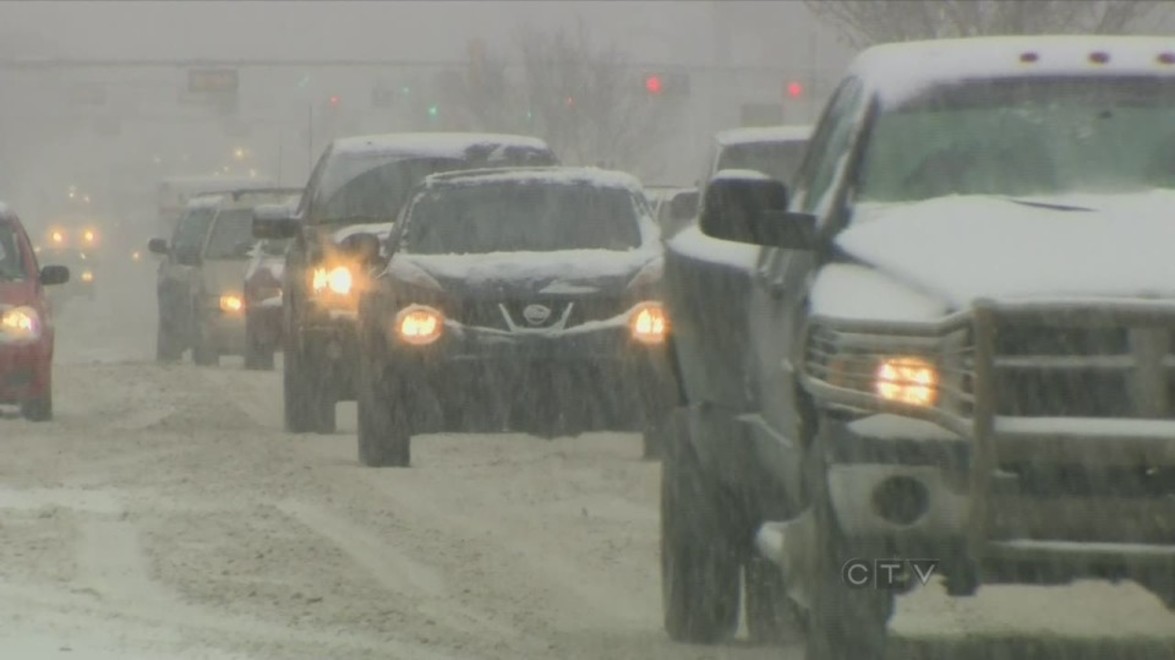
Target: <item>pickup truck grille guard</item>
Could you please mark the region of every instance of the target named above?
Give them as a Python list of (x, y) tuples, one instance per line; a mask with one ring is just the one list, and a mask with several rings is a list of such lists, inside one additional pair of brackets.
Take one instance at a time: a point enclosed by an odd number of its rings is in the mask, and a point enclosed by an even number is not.
[[(823, 407), (861, 413), (889, 413), (930, 421), (952, 431), (970, 443), (968, 541), (978, 553), (992, 541), (1009, 540), (1009, 534), (991, 528), (999, 513), (989, 509), (994, 498), (1007, 494), (999, 482), (1018, 466), (1066, 469), (1076, 465), (1107, 473), (1166, 472), (1175, 468), (1175, 302), (1139, 300), (1006, 303), (978, 299), (971, 308), (930, 323), (884, 322), (811, 316), (805, 329), (800, 381)], [(873, 370), (860, 365), (875, 365), (882, 356), (918, 356), (938, 369), (937, 401), (930, 407), (886, 400), (873, 392)], [(1021, 404), (1017, 400), (1039, 393), (1050, 377), (1055, 383), (1085, 386), (1071, 392), (1111, 393), (1115, 385), (1118, 402), (1089, 413), (1080, 406), (1097, 402), (1077, 396), (1068, 406)], [(1089, 502), (1093, 493), (1062, 493)], [(1152, 534), (1144, 533), (1143, 543), (1159, 542)], [(1146, 501), (1131, 496), (1132, 508)], [(1025, 372), (1032, 387), (1023, 388)]]

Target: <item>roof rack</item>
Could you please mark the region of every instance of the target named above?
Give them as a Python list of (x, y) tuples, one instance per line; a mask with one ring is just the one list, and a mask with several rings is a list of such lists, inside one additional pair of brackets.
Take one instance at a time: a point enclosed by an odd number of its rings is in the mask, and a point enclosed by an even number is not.
[(515, 172), (544, 171), (578, 169), (583, 169), (578, 167), (558, 165), (540, 166), (518, 166), (504, 165), (500, 167), (487, 167), (468, 169), (461, 169), (435, 173), (428, 176), (428, 180), (437, 181), (496, 173), (501, 173), (505, 171)]

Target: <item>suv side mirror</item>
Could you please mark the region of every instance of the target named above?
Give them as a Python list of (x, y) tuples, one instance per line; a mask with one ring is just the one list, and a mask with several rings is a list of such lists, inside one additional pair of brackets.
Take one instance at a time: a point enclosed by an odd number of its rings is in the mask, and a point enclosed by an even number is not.
[(288, 205), (267, 204), (255, 207), (253, 211), (252, 229), (253, 237), (261, 239), (286, 239), (296, 236), (302, 224), (294, 216), (294, 210)]
[(812, 215), (787, 211), (789, 196), (786, 184), (762, 175), (754, 176), (719, 172), (706, 186), (700, 218), (700, 229), (708, 236), (722, 240), (795, 250), (811, 250), (815, 244), (816, 217)]
[(380, 259), (381, 243), (379, 238), (373, 234), (362, 232), (349, 235), (339, 243), (340, 250), (366, 265), (373, 265)]
[(165, 255), (169, 253), (169, 247), (166, 239), (158, 238), (154, 238), (149, 241), (148, 246), (148, 250), (154, 254)]
[(49, 265), (42, 268), (39, 275), (39, 279), (42, 285), (49, 286), (64, 284), (68, 282), (70, 278), (70, 272), (67, 267), (58, 265)]

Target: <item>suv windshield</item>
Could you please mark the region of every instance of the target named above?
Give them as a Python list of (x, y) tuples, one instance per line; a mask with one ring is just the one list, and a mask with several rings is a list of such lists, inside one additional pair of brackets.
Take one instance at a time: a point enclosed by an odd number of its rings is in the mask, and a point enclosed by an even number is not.
[(791, 182), (792, 178), (800, 166), (805, 153), (807, 142), (802, 140), (789, 141), (746, 143), (728, 145), (722, 150), (717, 166), (717, 170), (732, 169), (746, 169), (758, 171), (780, 181)]
[(11, 223), (0, 221), (0, 281), (19, 281), (25, 278), (25, 268), (15, 229)]
[(174, 249), (178, 252), (198, 252), (203, 246), (212, 220), (215, 215), (215, 207), (199, 207), (188, 211), (186, 215), (182, 218), (178, 225), (173, 242)]
[(950, 194), (1039, 195), (1073, 192), (1116, 192), (1175, 187), (1175, 116), (1170, 109), (1175, 103), (1175, 80), (1147, 77), (1114, 77), (1044, 78), (965, 82), (936, 89), (881, 115), (874, 126), (858, 190), (858, 201), (898, 202), (917, 201)]
[(402, 156), (365, 156), (341, 156), (327, 167), (312, 205), (310, 216), (313, 223), (364, 222), (389, 222), (394, 220), (411, 189), (429, 174), (465, 167), (464, 161), (448, 158), (406, 158)]
[(455, 254), (582, 249), (627, 250), (641, 245), (636, 198), (627, 189), (602, 187), (587, 183), (579, 184), (512, 181), (448, 186), (422, 193), (412, 206), (407, 226), (406, 252), (425, 254)]
[(208, 259), (243, 259), (248, 257), (249, 253), (255, 242), (252, 233), (252, 208), (224, 210), (217, 215), (204, 255)]

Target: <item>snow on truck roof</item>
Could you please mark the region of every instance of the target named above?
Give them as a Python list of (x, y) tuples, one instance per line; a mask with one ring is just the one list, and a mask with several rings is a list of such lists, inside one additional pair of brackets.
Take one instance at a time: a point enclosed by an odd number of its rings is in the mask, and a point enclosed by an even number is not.
[(724, 130), (716, 134), (716, 140), (720, 145), (725, 146), (736, 144), (774, 142), (802, 141), (810, 138), (813, 127), (809, 125), (785, 125), (781, 126), (759, 127), (747, 127)]
[(859, 54), (849, 66), (849, 74), (858, 78), (888, 106), (901, 103), (929, 87), (970, 79), (991, 79), (1045, 76), (1116, 75), (1160, 75), (1175, 76), (1175, 44), (1166, 37), (1049, 35), (984, 37), (904, 42), (874, 46)]
[(626, 188), (638, 192), (642, 190), (642, 185), (636, 177), (625, 172), (588, 167), (555, 166), (557, 167), (531, 167), (497, 168), (452, 171), (434, 174), (425, 178), (424, 185), (429, 186), (440, 184), (469, 184), (492, 183), (506, 181), (543, 182), (568, 184), (585, 183), (600, 187)]
[(549, 150), (547, 143), (536, 137), (518, 135), (486, 133), (438, 132), (434, 133), (399, 133), (342, 138), (334, 141), (334, 152), (347, 155), (384, 154), (404, 152), (414, 154), (461, 158), (470, 147), (485, 145), (528, 148), (545, 151)]

